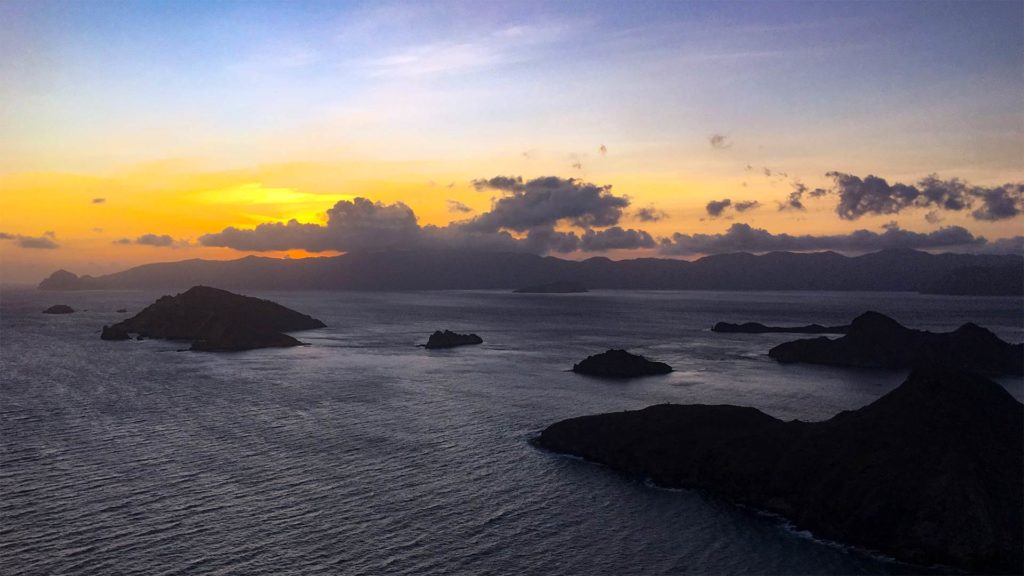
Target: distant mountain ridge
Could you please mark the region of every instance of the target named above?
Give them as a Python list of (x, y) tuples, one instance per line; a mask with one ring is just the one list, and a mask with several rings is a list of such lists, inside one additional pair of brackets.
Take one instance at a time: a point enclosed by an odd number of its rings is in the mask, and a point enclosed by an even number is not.
[[(299, 259), (280, 259), (251, 256), (226, 262), (196, 259), (143, 265), (100, 277), (80, 276), (60, 269), (38, 285), (42, 290), (134, 289), (172, 289), (201, 284), (230, 289), (266, 290), (307, 289), (359, 290), (506, 289), (570, 278), (592, 289), (912, 291), (931, 293), (971, 294), (973, 285), (984, 295), (1024, 295), (1021, 278), (1024, 257), (1015, 255), (934, 254), (897, 248), (850, 258), (834, 252), (801, 253), (775, 252), (759, 255), (736, 253), (708, 256), (695, 261), (649, 258), (614, 261), (600, 256), (582, 261), (520, 253), (453, 251), (391, 251), (350, 253), (342, 256)], [(988, 280), (982, 284), (962, 280), (966, 275), (978, 275), (981, 269)]]

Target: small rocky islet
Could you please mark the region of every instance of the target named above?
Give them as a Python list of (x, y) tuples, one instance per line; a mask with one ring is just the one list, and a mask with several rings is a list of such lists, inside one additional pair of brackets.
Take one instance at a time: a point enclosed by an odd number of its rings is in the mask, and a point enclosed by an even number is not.
[(67, 305), (62, 304), (58, 304), (49, 307), (43, 310), (42, 313), (47, 314), (70, 314), (76, 312), (73, 308)]
[(825, 326), (818, 324), (812, 324), (801, 326), (786, 327), (770, 326), (755, 322), (748, 322), (740, 324), (725, 322), (718, 322), (710, 329), (714, 332), (725, 333), (739, 333), (752, 334), (775, 333), (794, 333), (817, 334), (845, 334), (849, 329), (849, 325), (835, 326)]
[(132, 334), (137, 334), (139, 339), (148, 338), (189, 341), (193, 351), (241, 351), (261, 348), (299, 346), (302, 342), (284, 333), (326, 327), (323, 322), (270, 301), (232, 293), (225, 290), (204, 286), (197, 286), (175, 296), (164, 296), (132, 317), (102, 329), (101, 338), (105, 340), (129, 340)]
[(423, 347), (427, 349), (444, 349), (462, 346), (482, 344), (484, 340), (476, 334), (460, 334), (447, 329), (443, 331), (436, 331), (429, 336), (428, 341)]
[(1024, 407), (1001, 386), (981, 376), (953, 369), (918, 369), (897, 389), (861, 409), (843, 412), (824, 422), (781, 421), (753, 408), (727, 405), (659, 405), (640, 410), (579, 417), (551, 424), (534, 442), (539, 446), (555, 452), (578, 456), (623, 472), (645, 476), (662, 486), (705, 490), (736, 502), (781, 515), (819, 537), (880, 551), (898, 559), (922, 565), (940, 564), (981, 573), (1019, 573), (1023, 559), (1022, 533), (1024, 457)]
[(650, 360), (640, 355), (633, 354), (621, 349), (611, 349), (606, 352), (589, 356), (572, 367), (572, 371), (576, 373), (606, 378), (630, 378), (643, 376), (667, 374), (673, 371), (672, 367), (665, 363)]

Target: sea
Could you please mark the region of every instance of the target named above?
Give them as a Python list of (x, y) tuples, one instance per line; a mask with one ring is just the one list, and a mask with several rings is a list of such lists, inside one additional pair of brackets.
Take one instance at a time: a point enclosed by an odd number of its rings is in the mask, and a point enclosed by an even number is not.
[[(775, 518), (698, 491), (661, 489), (640, 478), (535, 448), (529, 441), (549, 424), (573, 416), (636, 409), (661, 402), (750, 405), (781, 419), (821, 420), (869, 404), (902, 383), (907, 372), (777, 364), (766, 355), (771, 346), (803, 335), (712, 333), (716, 321), (842, 325), (867, 309), (882, 312), (911, 327), (944, 331), (972, 321), (1015, 343), (1024, 340), (1024, 302), (1018, 298), (971, 298), (904, 293), (595, 291), (583, 294), (516, 294), (499, 291), (391, 292), (251, 292), (323, 320), (329, 327), (293, 334), (309, 346), (230, 353), (187, 352), (183, 343), (155, 340), (112, 342), (99, 340), (100, 328), (139, 311), (162, 293), (143, 291), (49, 292), (5, 287), (0, 301), (0, 574), (410, 574), (582, 574), (908, 574), (947, 572), (943, 568), (914, 566), (817, 538)], [(611, 382), (573, 374), (572, 364), (608, 348), (624, 348), (675, 367), (670, 375)], [(439, 328), (480, 334), (483, 345), (436, 351), (418, 347)], [(62, 302), (79, 311), (68, 315), (43, 315), (40, 310)], [(999, 382), (1021, 400), (1024, 382), (1005, 378)]]

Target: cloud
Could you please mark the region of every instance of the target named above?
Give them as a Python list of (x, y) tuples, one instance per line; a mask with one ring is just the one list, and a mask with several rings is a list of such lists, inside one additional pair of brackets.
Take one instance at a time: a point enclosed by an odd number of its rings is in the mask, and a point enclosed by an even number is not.
[(91, 200), (91, 203), (96, 204), (102, 204), (106, 202), (105, 198), (98, 197)]
[(611, 186), (600, 186), (572, 178), (565, 179), (553, 176), (533, 179), (524, 183), (521, 178), (498, 177), (487, 180), (474, 180), (474, 186), (478, 188), (491, 188), (504, 192), (503, 196), (497, 199), (489, 212), (480, 215), (464, 225), (470, 230), (488, 232), (506, 229), (521, 232), (543, 226), (551, 226), (563, 220), (582, 228), (604, 227), (617, 225), (629, 203), (627, 198), (614, 195), (611, 191)]
[(728, 137), (724, 135), (720, 134), (714, 134), (708, 138), (709, 143), (712, 148), (718, 150), (722, 150), (730, 148), (732, 146), (732, 142), (728, 142)]
[(1001, 187), (989, 188), (977, 188), (972, 190), (975, 196), (980, 199), (981, 206), (970, 214), (975, 218), (979, 220), (993, 221), (1012, 218), (1018, 216), (1024, 209), (1024, 184), (1008, 184)]
[(134, 239), (128, 238), (123, 238), (113, 241), (114, 244), (121, 245), (142, 245), (156, 247), (162, 247), (177, 248), (189, 246), (189, 242), (185, 240), (175, 240), (171, 235), (161, 235), (146, 233)]
[[(617, 249), (621, 247), (654, 247), (655, 243), (648, 233), (638, 230), (623, 230), (617, 226), (629, 204), (628, 198), (613, 194), (610, 186), (600, 186), (572, 178), (544, 177), (524, 181), (521, 177), (499, 176), (494, 178), (473, 180), (472, 185), (479, 190), (491, 189), (500, 192), (489, 211), (442, 227), (430, 225), (420, 226), (413, 211), (404, 203), (384, 204), (363, 198), (340, 201), (327, 211), (327, 224), (307, 224), (293, 220), (282, 223), (263, 223), (252, 229), (226, 228), (219, 232), (204, 235), (199, 238), (200, 245), (232, 248), (247, 251), (270, 251), (302, 249), (312, 252), (396, 249), (431, 249), (450, 248), (484, 250), (568, 253), (579, 250), (586, 244), (588, 250)], [(574, 227), (581, 231), (566, 230)]]
[(714, 200), (707, 203), (706, 208), (707, 213), (713, 218), (718, 217), (731, 205), (731, 200), (727, 198), (722, 200)]
[(861, 178), (854, 175), (833, 171), (826, 174), (835, 181), (833, 187), (826, 192), (838, 196), (836, 212), (844, 220), (855, 220), (865, 215), (895, 214), (909, 208), (931, 208), (935, 211), (951, 211), (958, 212), (974, 208), (970, 213), (974, 219), (987, 221), (1003, 220), (1018, 216), (1024, 209), (1024, 183), (1010, 183), (993, 187), (974, 186), (958, 178), (944, 180), (933, 174), (926, 177), (914, 184), (890, 183), (883, 178), (872, 175)]
[(756, 209), (761, 206), (760, 202), (755, 200), (734, 202), (728, 199), (717, 200), (708, 202), (706, 206), (706, 211), (711, 218), (716, 218), (723, 215), (727, 210), (731, 208), (738, 212), (744, 212)]
[(229, 227), (218, 233), (202, 235), (198, 242), (205, 246), (226, 247), (248, 251), (270, 251), (300, 248), (311, 252), (359, 250), (369, 248), (403, 247), (413, 243), (421, 231), (412, 209), (402, 202), (387, 205), (361, 198), (352, 200), (341, 200), (326, 212), (328, 220), (326, 225), (300, 223), (293, 219), (285, 223), (263, 223), (252, 229), (241, 229)]
[(456, 200), (449, 199), (447, 202), (448, 210), (449, 212), (468, 213), (473, 211), (473, 209), (467, 205), (463, 203)]
[(139, 237), (135, 241), (136, 244), (162, 247), (168, 247), (174, 245), (175, 241), (170, 235), (158, 235), (149, 233), (151, 234), (145, 234)]
[(475, 179), (471, 182), (475, 189), (480, 191), (488, 188), (508, 192), (513, 192), (526, 190), (522, 177), (518, 176), (514, 177), (508, 176), (497, 176), (489, 179)]
[(999, 239), (989, 242), (982, 251), (986, 253), (999, 254), (1017, 254), (1024, 255), (1024, 236), (1019, 235), (1012, 237)]
[(655, 222), (663, 219), (669, 216), (667, 213), (652, 206), (637, 209), (634, 213), (634, 217), (638, 220), (645, 222)]
[(802, 211), (806, 209), (802, 199), (806, 195), (812, 198), (818, 198), (828, 193), (828, 191), (820, 188), (810, 189), (797, 179), (792, 182), (793, 188), (785, 201), (779, 203), (778, 209), (781, 211), (788, 210), (793, 210)]
[(656, 243), (652, 236), (644, 230), (626, 229), (615, 226), (600, 231), (586, 230), (580, 241), (580, 249), (589, 252), (600, 252), (609, 250), (622, 249), (654, 248)]
[(0, 232), (0, 240), (13, 240), (18, 247), (30, 249), (56, 249), (60, 246), (55, 240), (55, 233), (52, 231), (47, 231), (42, 235), (37, 237), (12, 234)]
[(922, 233), (904, 230), (893, 224), (886, 225), (881, 233), (860, 229), (848, 234), (830, 235), (806, 235), (774, 234), (763, 229), (754, 228), (744, 223), (735, 223), (722, 234), (675, 234), (670, 238), (660, 239), (659, 252), (668, 255), (687, 255), (710, 254), (743, 251), (755, 253), (773, 251), (809, 251), (832, 250), (851, 252), (868, 252), (888, 248), (908, 248), (923, 249), (961, 247), (983, 247), (988, 241), (983, 237), (975, 236), (963, 227), (957, 226), (944, 227), (930, 233)]

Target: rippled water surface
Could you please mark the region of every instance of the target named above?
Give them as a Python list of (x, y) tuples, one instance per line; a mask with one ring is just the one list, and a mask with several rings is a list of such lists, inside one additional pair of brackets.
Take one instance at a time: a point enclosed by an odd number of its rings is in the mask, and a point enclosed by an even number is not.
[[(716, 320), (839, 324), (870, 308), (886, 313), (911, 326), (945, 331), (972, 320), (1017, 343), (1024, 338), (1024, 314), (1020, 299), (938, 297), (907, 294), (813, 293), (603, 292), (575, 295), (518, 295), (496, 292), (343, 293), (291, 292), (257, 294), (323, 319), (330, 328), (296, 334), (308, 347), (226, 354), (178, 352), (182, 344), (159, 341), (102, 342), (99, 327), (136, 312), (161, 294), (141, 292), (42, 293), (7, 289), (0, 298), (0, 573), (474, 574), (892, 573), (921, 570), (816, 541), (774, 520), (695, 492), (661, 490), (604, 468), (533, 449), (527, 440), (553, 421), (584, 414), (639, 408), (655, 403), (728, 403), (754, 406), (780, 418), (820, 419), (869, 403), (900, 383), (905, 373), (778, 365), (765, 356), (769, 347), (796, 336), (714, 334), (707, 330)], [(566, 372), (576, 360), (610, 347), (623, 347), (672, 364), (677, 371), (667, 376), (611, 383)], [(417, 348), (431, 331), (443, 328), (480, 333), (485, 344), (440, 352)], [(41, 308), (63, 302), (81, 311), (71, 316), (42, 315)], [(1020, 399), (1019, 379), (1003, 382)]]

